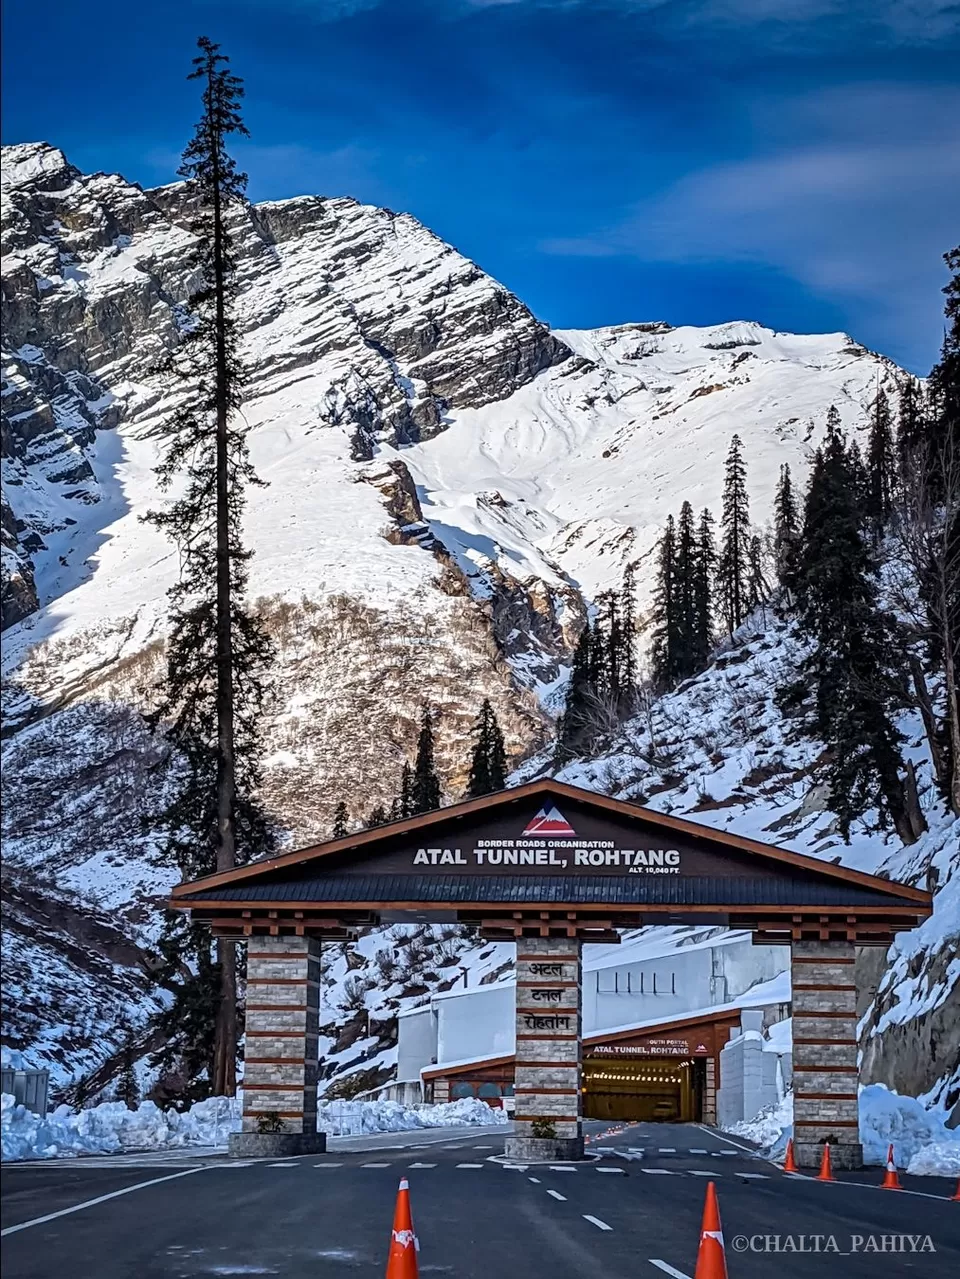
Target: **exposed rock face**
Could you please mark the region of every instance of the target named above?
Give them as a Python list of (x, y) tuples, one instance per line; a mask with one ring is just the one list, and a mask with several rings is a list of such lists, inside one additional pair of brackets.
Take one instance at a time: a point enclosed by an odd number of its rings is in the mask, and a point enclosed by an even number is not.
[[(30, 562), (39, 550), (55, 550), (55, 536), (76, 520), (71, 507), (101, 499), (88, 456), (97, 431), (116, 426), (122, 415), (143, 414), (158, 393), (149, 387), (158, 358), (177, 341), (191, 269), (190, 192), (181, 184), (145, 191), (115, 175), (83, 175), (46, 143), (5, 148), (3, 204), (4, 464), (10, 514), (5, 520), (4, 626), (19, 620), (36, 605)], [(252, 398), (296, 381), (300, 372), (325, 360), (332, 365), (320, 420), (348, 427), (358, 439), (357, 459), (371, 456), (376, 441), (409, 443), (442, 431), (447, 409), (477, 406), (506, 397), (544, 369), (568, 358), (571, 352), (514, 297), (410, 217), (344, 200), (309, 197), (257, 206), (235, 217)]]

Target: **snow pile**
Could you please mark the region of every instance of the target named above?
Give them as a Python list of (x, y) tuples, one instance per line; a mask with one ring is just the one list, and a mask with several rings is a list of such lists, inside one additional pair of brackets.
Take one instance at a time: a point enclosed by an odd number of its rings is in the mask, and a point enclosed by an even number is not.
[[(3, 1093), (0, 1126), (3, 1162), (195, 1146), (221, 1146), (230, 1132), (240, 1130), (242, 1098), (211, 1097), (184, 1111), (162, 1110), (148, 1100), (131, 1112), (123, 1102), (108, 1102), (77, 1112), (64, 1104), (43, 1119), (15, 1102), (12, 1096)], [(454, 1102), (412, 1109), (391, 1101), (337, 1101), (320, 1104), (318, 1128), (337, 1136), (466, 1125), (507, 1124), (506, 1113), (472, 1097)]]
[[(885, 1163), (889, 1146), (893, 1144), (895, 1161), (898, 1167), (916, 1175), (960, 1176), (960, 1132), (946, 1128), (943, 1113), (927, 1110), (918, 1099), (898, 1095), (879, 1083), (860, 1089), (860, 1139), (863, 1145), (864, 1163), (877, 1165)], [(793, 1094), (789, 1093), (775, 1106), (766, 1107), (753, 1118), (731, 1125), (726, 1131), (746, 1138), (758, 1144), (766, 1158), (781, 1158), (793, 1129)]]
[(484, 1102), (475, 1098), (464, 1098), (453, 1102), (410, 1108), (398, 1102), (385, 1100), (367, 1101), (340, 1101), (320, 1102), (318, 1127), (333, 1135), (352, 1135), (465, 1125), (506, 1124), (509, 1120), (505, 1110), (490, 1107)]
[(188, 1145), (215, 1145), (225, 1140), (227, 1133), (240, 1127), (240, 1099), (210, 1098), (197, 1103), (187, 1111), (162, 1110), (151, 1102), (145, 1102), (131, 1112), (123, 1102), (107, 1102), (78, 1112), (63, 1104), (43, 1118), (21, 1106), (8, 1094), (3, 1094), (0, 1106), (0, 1138), (3, 1162), (181, 1147)]

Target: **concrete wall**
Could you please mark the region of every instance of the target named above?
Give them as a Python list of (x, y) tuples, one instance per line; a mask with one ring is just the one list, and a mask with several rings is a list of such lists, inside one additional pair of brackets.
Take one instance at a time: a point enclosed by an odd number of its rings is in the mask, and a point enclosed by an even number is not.
[(397, 1079), (398, 1084), (413, 1082), (419, 1084), (421, 1069), (436, 1062), (437, 1046), (437, 1014), (432, 1006), (427, 1005), (402, 1015), (399, 1019)]
[(764, 1050), (762, 1010), (744, 1010), (741, 1014), (741, 1025), (738, 1034), (730, 1039), (720, 1053), (720, 1076), (717, 1094), (717, 1113), (719, 1126), (726, 1127), (745, 1119), (751, 1119), (764, 1107), (775, 1104), (779, 1099), (778, 1072), (779, 1054)]
[(675, 1018), (697, 1009), (732, 1002), (754, 985), (771, 979), (790, 968), (789, 948), (777, 946), (753, 946), (749, 936), (726, 942), (718, 937), (717, 944), (686, 949), (681, 948), (662, 956), (619, 965), (614, 962), (602, 968), (590, 969), (588, 948), (586, 952), (587, 969), (584, 973), (583, 1010), (584, 1034), (649, 1020)]
[(513, 983), (499, 983), (437, 997), (433, 1002), (437, 1017), (437, 1061), (442, 1063), (514, 1054), (515, 1048), (515, 988)]

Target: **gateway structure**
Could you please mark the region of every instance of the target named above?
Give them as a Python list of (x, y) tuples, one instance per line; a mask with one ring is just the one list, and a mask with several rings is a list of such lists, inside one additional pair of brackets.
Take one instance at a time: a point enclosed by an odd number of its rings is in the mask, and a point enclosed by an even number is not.
[[(324, 1137), (316, 1132), (320, 946), (324, 937), (344, 939), (357, 929), (384, 921), (456, 921), (475, 926), (485, 937), (516, 942), (515, 1059), (516, 1135), (507, 1139), (507, 1153), (520, 1157), (579, 1157), (582, 1153), (582, 950), (584, 943), (616, 943), (621, 929), (654, 924), (708, 924), (749, 931), (758, 942), (791, 946), (796, 1153), (800, 1163), (814, 1166), (827, 1139), (838, 1167), (857, 1167), (863, 1158), (858, 1135), (855, 946), (888, 944), (899, 930), (913, 928), (932, 912), (931, 897), (923, 891), (545, 779), (185, 884), (174, 890), (171, 905), (209, 923), (216, 934), (248, 941), (246, 1048), (243, 1131), (232, 1144), (238, 1152), (266, 1143), (302, 1151), (322, 1149)], [(263, 1133), (265, 1119), (281, 1121), (283, 1136)]]

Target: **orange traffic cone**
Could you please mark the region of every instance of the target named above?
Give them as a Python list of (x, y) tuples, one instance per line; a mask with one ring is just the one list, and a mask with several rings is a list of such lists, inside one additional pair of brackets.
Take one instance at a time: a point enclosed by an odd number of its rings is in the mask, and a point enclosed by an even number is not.
[(881, 1188), (894, 1190), (898, 1190), (902, 1189), (899, 1180), (894, 1158), (893, 1147), (891, 1143), (888, 1148), (888, 1152), (883, 1180), (882, 1179)]
[(724, 1244), (714, 1181), (710, 1181), (707, 1185), (699, 1248), (694, 1279), (727, 1279)]
[(418, 1279), (419, 1273), (417, 1255), (419, 1248), (419, 1243), (414, 1232), (409, 1197), (409, 1187), (407, 1178), (400, 1180), (395, 1208), (390, 1246), (386, 1270), (386, 1279)]
[(795, 1161), (793, 1147), (793, 1139), (789, 1138), (787, 1144), (784, 1164), (782, 1170), (786, 1173), (795, 1173), (798, 1171)]
[(831, 1182), (835, 1180), (832, 1173), (830, 1150), (829, 1142), (825, 1142), (822, 1157), (820, 1169), (817, 1180)]

